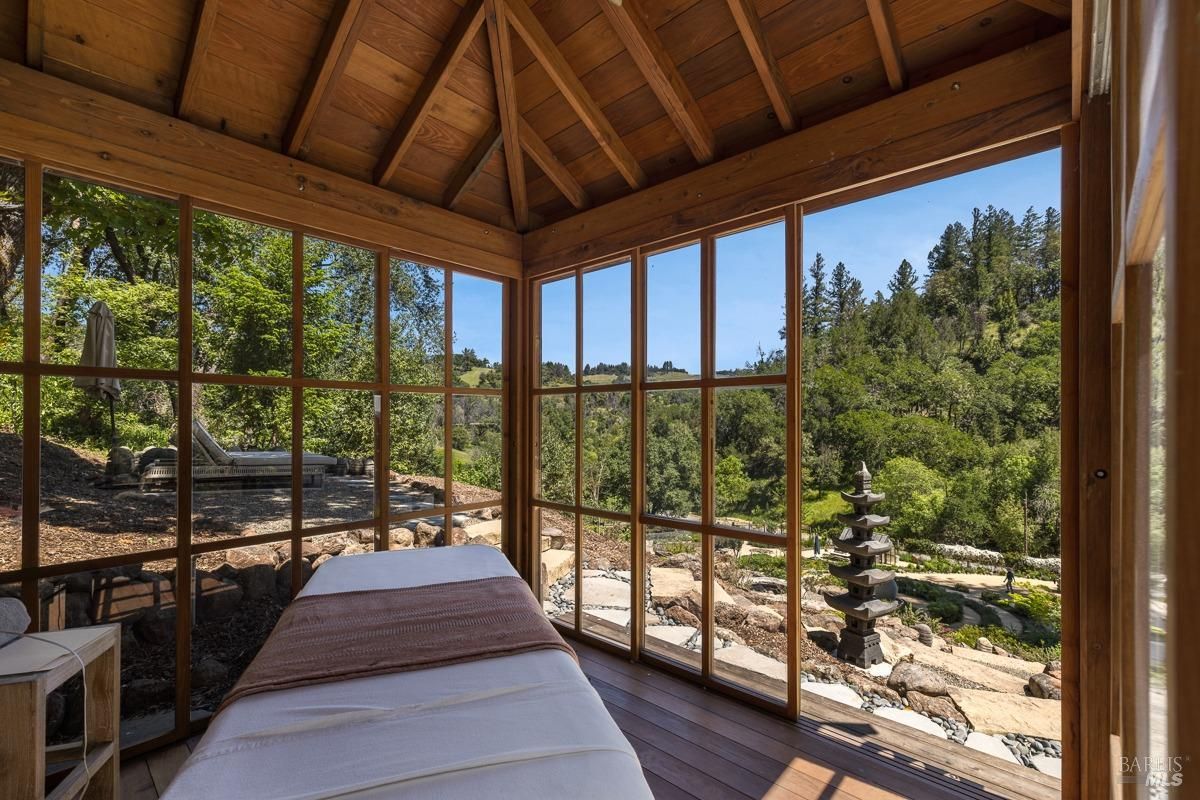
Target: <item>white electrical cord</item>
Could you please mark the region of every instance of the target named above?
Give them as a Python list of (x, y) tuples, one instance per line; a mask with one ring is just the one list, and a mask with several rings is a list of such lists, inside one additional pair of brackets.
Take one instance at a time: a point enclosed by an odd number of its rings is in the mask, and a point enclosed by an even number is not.
[(82, 755), (82, 764), (85, 771), (85, 783), (81, 792), (76, 797), (84, 797), (90, 784), (91, 776), (87, 758), (88, 754), (87, 745), (87, 710), (86, 665), (81, 656), (73, 649), (61, 643), (32, 634), (22, 634), (23, 638), (33, 639), (59, 648), (71, 654), (79, 662), (83, 697), (83, 704), (84, 714), (81, 749)]

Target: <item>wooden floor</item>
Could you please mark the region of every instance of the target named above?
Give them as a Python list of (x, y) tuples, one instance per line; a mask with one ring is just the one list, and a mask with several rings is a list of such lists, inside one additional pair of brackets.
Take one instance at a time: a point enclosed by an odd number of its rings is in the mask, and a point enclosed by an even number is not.
[[(912, 735), (912, 730), (806, 693), (804, 720), (794, 724), (720, 696), (689, 683), (576, 643), (584, 670), (638, 754), (650, 785), (659, 800), (774, 798), (793, 800), (878, 800), (884, 798), (1030, 798), (1046, 800), (1060, 796), (1057, 782), (1046, 776), (961, 747)], [(162, 793), (199, 737), (125, 763), (122, 768), (122, 797), (126, 800), (154, 800)]]

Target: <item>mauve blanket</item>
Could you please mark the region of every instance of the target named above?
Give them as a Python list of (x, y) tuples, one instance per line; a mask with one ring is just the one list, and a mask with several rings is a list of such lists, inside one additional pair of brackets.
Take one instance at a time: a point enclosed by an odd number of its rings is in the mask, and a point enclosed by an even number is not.
[(284, 612), (265, 644), (222, 703), (218, 713), (240, 698), (259, 693), (357, 678), (429, 668), (548, 649), (561, 649), (574, 657), (574, 653), (554, 629), (526, 584), (517, 576), (505, 576), (405, 588), (298, 596)]

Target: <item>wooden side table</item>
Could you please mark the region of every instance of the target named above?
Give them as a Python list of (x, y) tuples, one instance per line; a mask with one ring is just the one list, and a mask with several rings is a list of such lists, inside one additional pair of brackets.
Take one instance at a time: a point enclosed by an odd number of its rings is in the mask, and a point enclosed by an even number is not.
[(75, 797), (91, 773), (85, 797), (94, 800), (115, 800), (119, 797), (120, 625), (113, 624), (35, 634), (75, 650), (85, 664), (85, 724), (87, 753), (74, 752), (80, 761), (48, 794), (45, 790), (47, 757), (46, 744), (46, 696), (80, 671), (79, 661), (67, 652), (46, 642), (25, 638), (0, 648), (0, 718), (6, 722), (0, 728), (0, 797), (13, 800), (43, 800)]

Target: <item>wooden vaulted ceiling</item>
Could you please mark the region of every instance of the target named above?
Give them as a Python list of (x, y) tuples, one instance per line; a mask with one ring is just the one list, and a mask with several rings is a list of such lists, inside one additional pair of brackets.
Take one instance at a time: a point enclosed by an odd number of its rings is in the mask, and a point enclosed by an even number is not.
[(0, 56), (320, 166), (492, 224), (528, 231), (681, 174), (1063, 30), (1069, 25), (1070, 0), (532, 0), (120, 0), (0, 0)]

